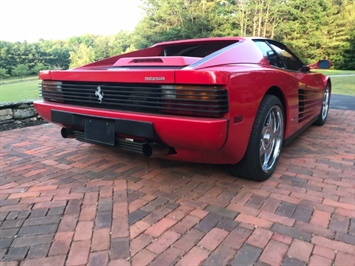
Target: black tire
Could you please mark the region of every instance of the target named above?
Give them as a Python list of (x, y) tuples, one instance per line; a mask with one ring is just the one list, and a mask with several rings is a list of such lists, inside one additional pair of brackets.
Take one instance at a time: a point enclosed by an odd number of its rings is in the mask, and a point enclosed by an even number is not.
[(329, 83), (328, 83), (325, 89), (323, 97), (322, 108), (318, 118), (314, 123), (314, 125), (320, 126), (324, 125), (328, 116), (329, 107), (330, 101), (330, 87)]
[(284, 113), (282, 104), (279, 99), (279, 98), (273, 95), (266, 95), (261, 103), (254, 122), (247, 150), (245, 155), (241, 162), (238, 163), (229, 167), (229, 173), (235, 176), (257, 181), (263, 181), (269, 178), (274, 171), (277, 165), (282, 148), (284, 133)]

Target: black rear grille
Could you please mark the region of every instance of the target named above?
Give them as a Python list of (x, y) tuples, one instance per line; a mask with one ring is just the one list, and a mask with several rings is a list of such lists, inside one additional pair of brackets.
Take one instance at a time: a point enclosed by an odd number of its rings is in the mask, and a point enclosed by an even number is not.
[(221, 117), (228, 112), (228, 97), (227, 90), (220, 87), (204, 86), (188, 86), (177, 89), (172, 86), (166, 86), (162, 89), (160, 85), (153, 84), (151, 85), (110, 83), (72, 82), (64, 82), (42, 81), (42, 96), (45, 100), (67, 104), (82, 106), (108, 109), (149, 113), (169, 113), (192, 116), (207, 117)]

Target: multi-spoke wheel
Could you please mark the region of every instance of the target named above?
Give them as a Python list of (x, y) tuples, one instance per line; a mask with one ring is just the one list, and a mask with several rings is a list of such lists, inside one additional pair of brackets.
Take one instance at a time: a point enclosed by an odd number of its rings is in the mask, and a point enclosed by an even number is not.
[(263, 181), (270, 177), (276, 167), (281, 151), (283, 142), (284, 130), (284, 116), (282, 104), (276, 96), (270, 95), (266, 95), (261, 103), (257, 114), (254, 123), (248, 146), (247, 151), (242, 161), (239, 163), (230, 167), (230, 171), (233, 175), (259, 181)]
[(330, 86), (328, 83), (323, 94), (322, 108), (317, 121), (313, 124), (321, 126), (324, 125), (328, 115), (330, 99)]
[(259, 153), (261, 168), (265, 173), (269, 173), (273, 168), (281, 150), (282, 141), (283, 137), (283, 127), (284, 129), (283, 120), (283, 114), (280, 106), (274, 105), (269, 111), (267, 115), (263, 124), (261, 136), (260, 141), (260, 153)]

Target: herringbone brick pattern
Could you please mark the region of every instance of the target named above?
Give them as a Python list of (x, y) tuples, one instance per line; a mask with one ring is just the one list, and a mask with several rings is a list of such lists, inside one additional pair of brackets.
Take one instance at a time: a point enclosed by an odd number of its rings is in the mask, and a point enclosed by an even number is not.
[(226, 174), (222, 166), (192, 164), (145, 158), (110, 148), (61, 139), (58, 126), (44, 125), (9, 131), (0, 132), (1, 151), (0, 210), (0, 265), (52, 265), (165, 265), (355, 265), (355, 112), (331, 110), (327, 124), (323, 127), (312, 127), (283, 151), (276, 173), (266, 182), (258, 183), (231, 177)]

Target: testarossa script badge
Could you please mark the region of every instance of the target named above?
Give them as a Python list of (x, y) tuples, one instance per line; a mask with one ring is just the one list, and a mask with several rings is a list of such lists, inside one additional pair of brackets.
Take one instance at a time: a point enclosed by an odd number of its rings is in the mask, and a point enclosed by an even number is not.
[(164, 81), (165, 79), (165, 77), (145, 77), (145, 81)]

